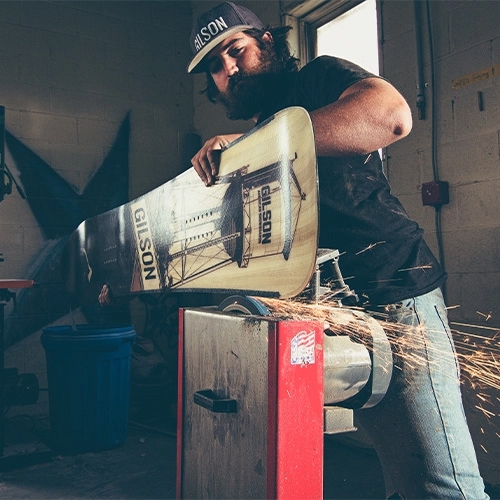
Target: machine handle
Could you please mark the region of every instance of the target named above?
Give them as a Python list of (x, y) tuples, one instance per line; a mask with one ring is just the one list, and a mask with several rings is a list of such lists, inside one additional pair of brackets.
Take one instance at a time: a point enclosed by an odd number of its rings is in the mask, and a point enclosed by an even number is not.
[(206, 390), (201, 390), (194, 393), (194, 403), (216, 413), (237, 413), (237, 402), (235, 399), (219, 398), (212, 390), (208, 389)]

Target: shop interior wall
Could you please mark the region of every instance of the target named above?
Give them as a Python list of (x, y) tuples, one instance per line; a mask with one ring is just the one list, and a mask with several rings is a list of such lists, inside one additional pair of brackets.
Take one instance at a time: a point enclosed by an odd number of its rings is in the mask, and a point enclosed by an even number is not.
[[(0, 204), (0, 277), (35, 279), (39, 286), (18, 293), (16, 309), (12, 300), (6, 306), (6, 366), (38, 374), (41, 387), (46, 387), (44, 353), (38, 337), (42, 328), (55, 322), (86, 322), (86, 317), (77, 309), (72, 320), (68, 314), (70, 304), (60, 276), (60, 255), (64, 240), (86, 213), (83, 207), (109, 206), (117, 201), (135, 198), (173, 177), (186, 168), (186, 145), (193, 132), (193, 79), (185, 72), (191, 54), (188, 39), (192, 19), (191, 4), (187, 1), (99, 1), (63, 2), (26, 1), (22, 2), (0, 2), (0, 105), (5, 107), (6, 135), (6, 164), (27, 196), (24, 200), (15, 188)], [(46, 393), (41, 393), (39, 401), (44, 402)]]
[(438, 179), (448, 182), (450, 202), (441, 208), (441, 227), (442, 251), (448, 278), (445, 290), (450, 321), (462, 365), (463, 391), (467, 414), (483, 473), (487, 481), (497, 484), (500, 470), (500, 418), (498, 365), (490, 372), (496, 376), (486, 383), (492, 353), (498, 354), (498, 335), (500, 324), (500, 143), (500, 26), (497, 21), (500, 14), (500, 3), (493, 1), (420, 1), (424, 89), (427, 106), (425, 119), (420, 119), (417, 107), (416, 47), (414, 3), (404, 1), (383, 1), (378, 3), (382, 30), (381, 50), (383, 73), (405, 96), (412, 108), (414, 120), (413, 130), (409, 137), (388, 148), (387, 172), (394, 192), (401, 200), (411, 216), (424, 228), (427, 241), (438, 255), (438, 242), (434, 207), (422, 205), (422, 184)]
[(434, 88), (432, 88), (432, 69), (429, 56), (429, 40), (424, 7), (422, 32), (424, 61), (423, 65), (427, 111), (425, 120), (419, 120), (416, 106), (415, 39), (412, 2), (385, 1), (381, 3), (384, 38), (382, 48), (384, 73), (403, 93), (412, 107), (415, 125), (410, 136), (389, 149), (388, 174), (395, 193), (401, 198), (410, 213), (425, 229), (428, 241), (436, 252), (434, 208), (421, 204), (421, 184), (433, 181), (432, 118), (432, 93), (435, 95), (436, 131), (435, 160), (440, 179), (450, 183), (450, 203), (442, 207), (442, 230), (444, 261), (449, 277), (446, 289), (448, 306), (457, 306), (449, 310), (450, 318), (460, 322), (494, 326), (500, 326), (500, 207), (498, 203), (500, 188), (499, 136), (500, 118), (498, 64), (500, 60), (500, 27), (495, 20), (500, 13), (500, 4), (494, 1), (476, 2), (430, 2), (434, 64)]

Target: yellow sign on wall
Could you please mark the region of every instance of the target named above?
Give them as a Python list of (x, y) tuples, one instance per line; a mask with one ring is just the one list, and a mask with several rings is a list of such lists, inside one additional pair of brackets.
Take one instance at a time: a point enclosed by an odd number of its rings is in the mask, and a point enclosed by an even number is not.
[(452, 89), (457, 89), (476, 83), (492, 78), (496, 76), (500, 75), (500, 63), (495, 65), (476, 72), (460, 77), (456, 79), (452, 80)]

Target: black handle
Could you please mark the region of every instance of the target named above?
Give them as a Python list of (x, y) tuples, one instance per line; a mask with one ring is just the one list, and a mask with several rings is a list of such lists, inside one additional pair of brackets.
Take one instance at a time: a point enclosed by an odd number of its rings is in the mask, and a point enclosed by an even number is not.
[(237, 413), (237, 402), (235, 399), (219, 398), (212, 390), (208, 389), (206, 390), (201, 390), (194, 393), (194, 403), (207, 409), (213, 412), (220, 413)]

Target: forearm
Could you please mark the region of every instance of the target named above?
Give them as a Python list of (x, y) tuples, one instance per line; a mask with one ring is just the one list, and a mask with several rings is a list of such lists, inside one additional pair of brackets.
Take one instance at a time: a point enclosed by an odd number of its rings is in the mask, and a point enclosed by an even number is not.
[(384, 147), (404, 137), (410, 132), (412, 123), (410, 110), (404, 98), (388, 83), (380, 79), (368, 79), (357, 83), (348, 89), (339, 100), (327, 106), (314, 111), (310, 114), (315, 134), (317, 156), (343, 156), (367, 154), (371, 152)]

